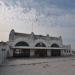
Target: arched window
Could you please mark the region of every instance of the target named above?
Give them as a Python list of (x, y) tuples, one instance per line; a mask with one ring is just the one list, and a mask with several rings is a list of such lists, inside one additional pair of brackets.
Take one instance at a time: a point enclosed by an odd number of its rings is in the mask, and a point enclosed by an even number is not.
[(28, 46), (30, 45), (26, 42), (23, 41), (19, 42), (14, 46)]
[(59, 45), (57, 44), (52, 44), (51, 47), (59, 47)]
[[(35, 56), (38, 57), (43, 57), (47, 56), (47, 50), (45, 49), (36, 49), (35, 52)], [(46, 45), (44, 43), (40, 42), (36, 44), (35, 47), (46, 47)]]
[[(61, 50), (59, 49), (51, 49), (51, 56), (61, 56)], [(59, 48), (59, 45), (57, 44), (52, 44), (51, 47), (58, 48)]]
[(45, 47), (47, 46), (43, 43), (41, 42), (39, 43), (38, 43), (34, 46), (37, 47)]

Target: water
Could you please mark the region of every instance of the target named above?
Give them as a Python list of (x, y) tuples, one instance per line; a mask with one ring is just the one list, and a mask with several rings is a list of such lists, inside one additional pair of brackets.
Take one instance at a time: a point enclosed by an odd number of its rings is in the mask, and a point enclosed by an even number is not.
[(17, 58), (19, 59), (9, 59), (6, 64), (5, 64), (1, 66), (0, 67), (0, 75), (75, 75), (75, 57), (62, 57), (60, 58), (38, 58), (26, 59), (22, 58), (24, 59), (19, 58), (21, 59)]

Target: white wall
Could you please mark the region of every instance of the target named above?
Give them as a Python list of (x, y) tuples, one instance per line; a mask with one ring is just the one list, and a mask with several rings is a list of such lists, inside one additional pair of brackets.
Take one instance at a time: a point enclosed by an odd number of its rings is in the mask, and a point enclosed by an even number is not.
[(0, 65), (5, 63), (7, 55), (9, 55), (7, 53), (9, 49), (8, 46), (6, 46), (0, 45)]

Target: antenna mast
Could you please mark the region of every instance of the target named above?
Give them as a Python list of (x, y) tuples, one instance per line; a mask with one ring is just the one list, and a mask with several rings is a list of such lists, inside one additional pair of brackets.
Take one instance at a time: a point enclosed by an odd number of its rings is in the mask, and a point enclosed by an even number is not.
[(33, 21), (32, 23), (32, 33), (33, 31)]
[(32, 32), (34, 32), (34, 25), (37, 21), (37, 19), (36, 14), (32, 22)]

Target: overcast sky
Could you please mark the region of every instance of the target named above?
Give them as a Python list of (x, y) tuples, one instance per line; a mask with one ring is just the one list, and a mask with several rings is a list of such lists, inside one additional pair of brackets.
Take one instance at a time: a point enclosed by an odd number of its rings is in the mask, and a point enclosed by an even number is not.
[(9, 33), (11, 30), (12, 29), (13, 29), (18, 32), (29, 33), (33, 32), (32, 31), (37, 34), (42, 34), (44, 35), (49, 34), (51, 36), (59, 36), (61, 35), (63, 39), (63, 43), (66, 44), (71, 44), (73, 49), (74, 47), (75, 49), (75, 0), (0, 0), (0, 40), (7, 41), (8, 41)]

